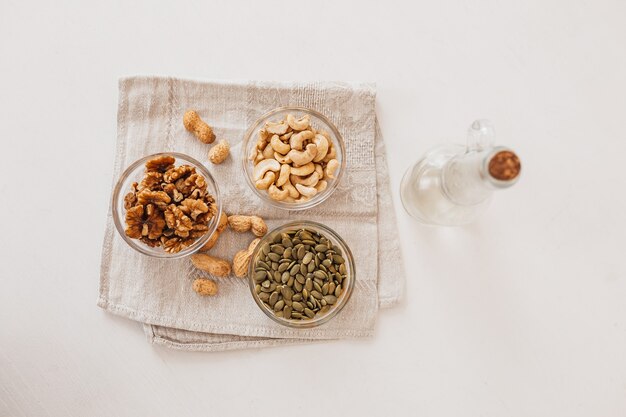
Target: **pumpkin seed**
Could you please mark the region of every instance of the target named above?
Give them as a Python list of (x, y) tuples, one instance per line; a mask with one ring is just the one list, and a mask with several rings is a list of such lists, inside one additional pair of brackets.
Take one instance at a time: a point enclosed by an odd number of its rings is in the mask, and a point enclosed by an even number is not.
[(255, 282), (262, 282), (266, 279), (267, 275), (266, 271), (260, 271), (255, 273), (254, 278)]
[(315, 251), (318, 252), (326, 252), (328, 249), (327, 245), (319, 244), (315, 246)]
[(332, 258), (334, 263), (337, 264), (341, 264), (345, 263), (345, 261), (342, 256), (338, 255), (333, 255)]
[(333, 295), (326, 295), (328, 296), (324, 296), (324, 300), (329, 304), (332, 305), (336, 303), (337, 299), (337, 297)]
[(306, 253), (302, 260), (302, 263), (305, 264), (309, 264), (313, 258), (313, 253), (311, 252), (307, 252), (309, 253)]
[(269, 303), (271, 307), (274, 307), (275, 304), (278, 300), (278, 296), (279, 296), (278, 292), (272, 292), (269, 299)]
[(324, 271), (318, 270), (314, 272), (314, 276), (319, 279), (323, 280), (328, 278), (328, 276)]
[(253, 274), (254, 292), (260, 301), (273, 310), (275, 315), (289, 320), (310, 320), (319, 315), (325, 314), (332, 310), (343, 290), (343, 282), (347, 276), (347, 266), (339, 248), (323, 235), (308, 229), (300, 229), (274, 234), (271, 238), (271, 243), (263, 243), (255, 261)]
[(322, 286), (321, 291), (323, 295), (327, 295), (329, 290), (329, 283), (326, 283)]
[(283, 246), (279, 244), (276, 244), (271, 246), (271, 252), (275, 253), (279, 255), (283, 255), (284, 251), (284, 247)]
[(284, 299), (287, 300), (291, 300), (294, 294), (292, 289), (288, 287), (284, 287), (281, 289), (281, 293)]
[(274, 252), (272, 252), (267, 255), (267, 257), (273, 262), (277, 262), (281, 259), (280, 255)]

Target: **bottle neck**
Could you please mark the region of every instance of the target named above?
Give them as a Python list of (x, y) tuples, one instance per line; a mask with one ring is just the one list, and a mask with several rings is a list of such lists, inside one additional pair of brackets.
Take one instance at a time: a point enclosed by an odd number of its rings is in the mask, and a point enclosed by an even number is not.
[(513, 185), (519, 177), (521, 166), (519, 159), (515, 153), (503, 147), (497, 147), (478, 151), (470, 151), (450, 159), (443, 168), (441, 181), (444, 192), (451, 201), (460, 205), (474, 205), (482, 203), (490, 197), (494, 190), (507, 188)]

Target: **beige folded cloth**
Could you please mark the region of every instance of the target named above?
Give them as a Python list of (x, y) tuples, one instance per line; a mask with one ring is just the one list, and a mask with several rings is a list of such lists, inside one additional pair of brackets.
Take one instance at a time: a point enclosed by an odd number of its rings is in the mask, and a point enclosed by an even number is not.
[[(127, 166), (145, 155), (166, 151), (181, 152), (206, 162), (209, 146), (199, 142), (183, 128), (182, 117), (186, 109), (193, 108), (213, 126), (218, 139), (225, 138), (231, 143), (231, 155), (222, 165), (206, 164), (218, 183), (224, 209), (228, 213), (261, 215), (271, 228), (292, 220), (307, 219), (324, 223), (341, 235), (352, 250), (355, 260), (357, 279), (351, 299), (344, 309), (328, 323), (313, 329), (291, 329), (275, 323), (262, 313), (251, 297), (247, 281), (237, 277), (217, 278), (220, 294), (215, 297), (199, 297), (191, 288), (192, 279), (204, 273), (195, 270), (189, 259), (163, 260), (144, 256), (131, 249), (118, 235), (109, 212), (102, 254), (99, 306), (108, 311), (141, 322), (151, 342), (179, 349), (211, 351), (257, 347), (351, 337), (367, 337), (373, 334), (378, 308), (393, 306), (401, 298), (404, 287), (404, 272), (382, 138), (376, 124), (374, 86), (367, 84), (330, 83), (203, 82), (155, 77), (132, 77), (119, 80), (118, 134), (114, 176), (114, 183)], [(241, 167), (241, 143), (245, 130), (260, 116), (271, 109), (286, 105), (299, 105), (317, 110), (329, 117), (343, 135), (347, 151), (347, 169), (339, 187), (330, 198), (313, 209), (297, 212), (279, 210), (264, 203), (248, 188)], [(252, 239), (251, 235), (225, 232), (211, 254), (230, 259)]]

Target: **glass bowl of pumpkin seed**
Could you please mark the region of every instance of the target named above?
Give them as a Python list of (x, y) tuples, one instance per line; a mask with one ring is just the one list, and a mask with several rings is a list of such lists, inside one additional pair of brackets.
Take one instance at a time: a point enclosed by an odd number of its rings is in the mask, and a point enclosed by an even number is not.
[(248, 271), (250, 290), (255, 301), (261, 310), (271, 319), (285, 326), (296, 328), (312, 328), (326, 323), (340, 312), (349, 300), (353, 291), (356, 276), (352, 253), (343, 239), (334, 231), (325, 225), (310, 221), (296, 221), (277, 227), (266, 235), (256, 247), (252, 255)]

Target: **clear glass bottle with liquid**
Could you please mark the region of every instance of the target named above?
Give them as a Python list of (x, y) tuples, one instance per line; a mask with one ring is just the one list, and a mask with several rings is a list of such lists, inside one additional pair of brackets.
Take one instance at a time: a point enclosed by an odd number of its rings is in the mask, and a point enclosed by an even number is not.
[(467, 224), (472, 222), (485, 211), (495, 190), (507, 188), (516, 183), (519, 178), (521, 166), (518, 156), (508, 148), (494, 146), (494, 130), (490, 122), (485, 120), (477, 120), (468, 129), (467, 146), (459, 145), (445, 145), (432, 149), (406, 172), (401, 184), (401, 198), (406, 211), (413, 217), (426, 224), (451, 226)]

